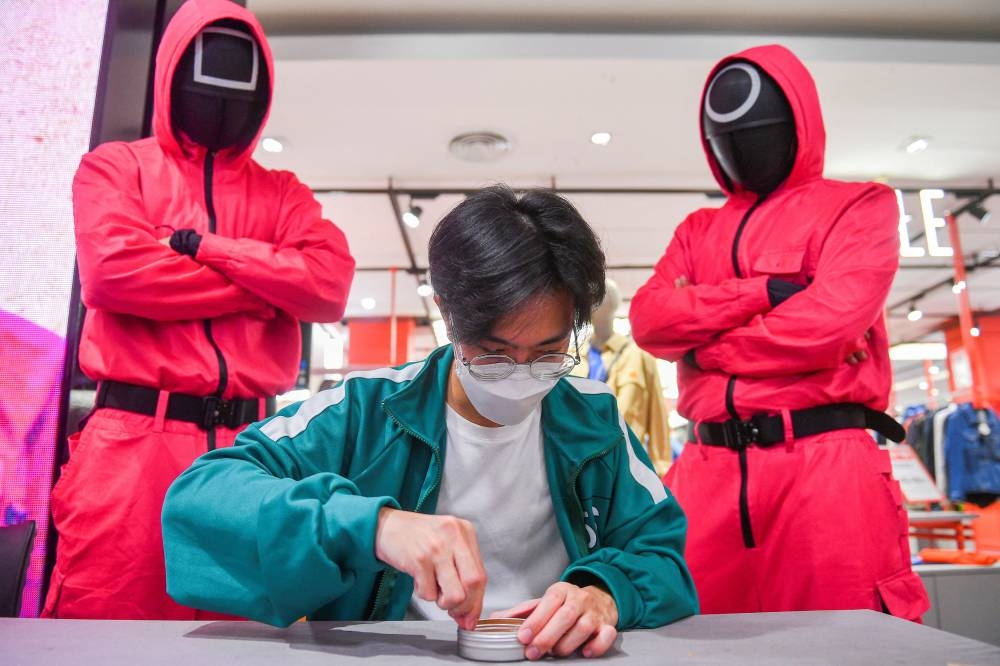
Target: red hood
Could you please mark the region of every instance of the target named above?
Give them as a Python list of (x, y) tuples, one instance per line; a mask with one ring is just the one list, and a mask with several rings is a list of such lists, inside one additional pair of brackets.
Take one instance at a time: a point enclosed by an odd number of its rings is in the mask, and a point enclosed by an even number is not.
[(191, 154), (193, 145), (185, 141), (183, 147), (176, 136), (171, 123), (171, 86), (178, 63), (190, 43), (204, 27), (221, 19), (234, 19), (246, 23), (259, 44), (269, 73), (268, 109), (252, 142), (239, 152), (231, 149), (221, 151), (221, 158), (238, 162), (249, 158), (260, 137), (268, 118), (274, 85), (273, 58), (264, 31), (255, 16), (248, 10), (227, 0), (187, 0), (176, 13), (165, 30), (157, 52), (155, 73), (153, 134), (166, 152), (182, 156)]
[[(799, 59), (788, 49), (779, 45), (767, 45), (751, 48), (724, 58), (711, 71), (706, 81), (698, 111), (704, 106), (704, 98), (711, 80), (720, 69), (736, 60), (748, 61), (757, 65), (771, 76), (783, 90), (790, 104), (795, 119), (798, 148), (794, 164), (788, 177), (777, 190), (782, 190), (812, 179), (822, 177), (825, 151), (825, 130), (817, 91), (811, 75)], [(727, 188), (726, 181), (701, 129), (702, 145), (716, 181), (727, 194), (735, 194)]]

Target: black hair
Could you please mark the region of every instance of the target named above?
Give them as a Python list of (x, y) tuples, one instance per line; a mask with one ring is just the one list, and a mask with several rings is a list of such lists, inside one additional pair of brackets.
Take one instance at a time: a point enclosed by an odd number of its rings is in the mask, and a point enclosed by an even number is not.
[(574, 313), (574, 326), (578, 328), (589, 322), (593, 308), (602, 301), (605, 291), (605, 257), (596, 234), (569, 201), (551, 191), (538, 189), (528, 191), (519, 196), (506, 185), (499, 184), (473, 192), (441, 220), (430, 237), (429, 260), (431, 283), (439, 298), (442, 311), (450, 320), (452, 336), (466, 342), (481, 340), (491, 334), (498, 322), (537, 295), (563, 292), (571, 297)]

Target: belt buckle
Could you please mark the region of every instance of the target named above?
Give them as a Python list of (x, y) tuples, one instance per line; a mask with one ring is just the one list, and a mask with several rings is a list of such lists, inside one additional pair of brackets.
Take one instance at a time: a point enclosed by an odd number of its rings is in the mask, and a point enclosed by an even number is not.
[(240, 401), (234, 400), (225, 400), (215, 395), (204, 398), (202, 418), (200, 425), (202, 429), (207, 430), (223, 425), (230, 429), (235, 429), (240, 425), (239, 420), (240, 416), (238, 406)]
[(759, 441), (760, 431), (758, 426), (753, 419), (742, 421), (735, 419), (731, 419), (722, 423), (723, 443), (725, 447), (738, 452), (745, 450), (749, 446)]

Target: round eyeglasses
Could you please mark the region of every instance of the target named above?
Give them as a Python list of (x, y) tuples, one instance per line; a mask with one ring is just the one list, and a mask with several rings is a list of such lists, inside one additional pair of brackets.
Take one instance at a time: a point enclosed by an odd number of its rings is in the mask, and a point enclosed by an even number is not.
[(576, 354), (562, 353), (550, 353), (544, 354), (525, 364), (520, 364), (512, 357), (502, 354), (482, 354), (466, 360), (459, 343), (455, 343), (460, 361), (475, 378), (486, 381), (495, 381), (505, 379), (514, 373), (518, 367), (526, 366), (532, 377), (541, 380), (554, 380), (566, 376), (581, 362), (575, 327), (573, 333)]

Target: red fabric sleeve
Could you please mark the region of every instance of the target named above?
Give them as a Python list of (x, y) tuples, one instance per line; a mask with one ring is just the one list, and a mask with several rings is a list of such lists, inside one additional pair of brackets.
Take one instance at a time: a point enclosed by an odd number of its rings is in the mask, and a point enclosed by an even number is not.
[(240, 312), (249, 312), (273, 317), (273, 309), (262, 300), (244, 290), (216, 271), (176, 252), (159, 241), (153, 222), (146, 219), (139, 193), (139, 175), (137, 162), (123, 143), (103, 144), (84, 157), (73, 181), (73, 199), (78, 259), (83, 302), (87, 307), (163, 321), (210, 318)]
[(727, 279), (718, 284), (693, 284), (680, 288), (675, 287), (675, 280), (682, 276), (693, 281), (692, 265), (689, 259), (688, 232), (690, 220), (701, 212), (694, 214), (679, 226), (665, 254), (656, 265), (654, 275), (637, 292), (632, 300), (629, 314), (633, 337), (639, 346), (656, 356), (671, 361), (679, 361), (687, 351), (705, 344), (721, 333), (748, 323), (752, 317), (770, 308), (766, 276), (747, 279)]
[(766, 314), (754, 318), (749, 324), (734, 329), (698, 349), (695, 358), (700, 367), (742, 376), (759, 377), (806, 373), (839, 367), (850, 353), (858, 351), (865, 332), (876, 323), (885, 304), (899, 262), (898, 210), (894, 195), (887, 187), (873, 186), (865, 190), (845, 211), (836, 222), (824, 242), (813, 283)]
[(221, 272), (235, 283), (300, 320), (311, 322), (338, 322), (343, 314), (354, 273), (355, 262), (350, 254), (345, 234), (330, 221), (323, 219), (321, 208), (309, 188), (300, 183), (291, 173), (285, 173), (287, 179), (277, 229), (277, 240), (275, 244), (248, 238), (231, 238), (210, 234), (203, 235), (196, 260)]

